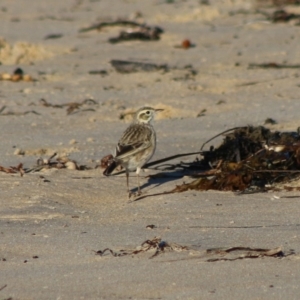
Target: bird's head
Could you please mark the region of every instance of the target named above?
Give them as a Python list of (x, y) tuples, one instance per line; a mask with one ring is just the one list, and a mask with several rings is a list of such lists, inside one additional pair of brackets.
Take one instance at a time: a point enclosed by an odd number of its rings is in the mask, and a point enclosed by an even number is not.
[(147, 106), (140, 108), (136, 113), (135, 120), (138, 124), (139, 123), (149, 124), (154, 117), (156, 113), (156, 112), (163, 111), (163, 109), (157, 109), (150, 107), (145, 107)]

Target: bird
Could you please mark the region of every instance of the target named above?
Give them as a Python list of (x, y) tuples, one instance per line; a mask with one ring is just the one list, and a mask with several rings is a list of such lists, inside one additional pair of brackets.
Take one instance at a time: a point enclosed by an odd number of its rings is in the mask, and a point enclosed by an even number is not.
[(136, 111), (133, 122), (130, 125), (124, 132), (119, 140), (115, 150), (115, 154), (109, 162), (107, 167), (103, 173), (105, 176), (109, 176), (113, 172), (115, 168), (121, 165), (125, 169), (126, 175), (127, 191), (129, 200), (132, 194), (129, 188), (129, 172), (133, 172), (136, 171), (137, 177), (138, 190), (137, 195), (141, 195), (140, 183), (139, 178), (139, 174), (142, 168), (152, 157), (156, 148), (156, 133), (151, 123), (155, 116), (156, 112), (163, 111), (163, 109), (156, 109), (148, 106), (144, 106)]

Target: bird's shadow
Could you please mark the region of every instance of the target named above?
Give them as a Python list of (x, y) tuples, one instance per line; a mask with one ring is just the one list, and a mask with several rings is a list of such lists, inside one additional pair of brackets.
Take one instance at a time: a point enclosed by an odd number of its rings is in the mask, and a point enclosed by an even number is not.
[[(168, 190), (163, 192), (155, 193), (150, 194), (149, 192), (154, 189), (166, 183), (182, 179), (184, 176), (195, 175), (195, 169), (191, 168), (182, 168), (181, 166), (171, 165), (161, 165), (155, 168), (148, 168), (148, 170), (157, 171), (157, 172), (149, 175), (143, 176), (140, 175), (140, 178), (148, 178), (147, 182), (140, 186), (141, 191), (140, 195), (138, 192), (137, 181), (137, 175), (130, 175), (130, 185), (135, 187), (130, 189), (129, 203), (135, 202), (150, 197), (162, 195), (170, 194), (174, 193), (173, 189)], [(124, 174), (125, 172), (124, 170), (118, 172), (109, 176), (116, 176)], [(136, 184), (133, 183), (135, 178), (136, 180)], [(199, 172), (198, 168), (196, 173), (200, 173)]]
[[(189, 174), (189, 173), (181, 171), (175, 170), (174, 171), (162, 172), (157, 173), (152, 175), (145, 176), (144, 178), (148, 178), (148, 181), (141, 186), (141, 195), (139, 195), (135, 198), (130, 201), (131, 202), (135, 202), (151, 196), (156, 196), (160, 195), (173, 193), (172, 191), (168, 191), (157, 193), (149, 194), (149, 190), (150, 191), (164, 184), (183, 178), (184, 176)], [(131, 190), (133, 194), (137, 194), (138, 190), (138, 188), (134, 188)], [(144, 190), (147, 189), (146, 191)]]

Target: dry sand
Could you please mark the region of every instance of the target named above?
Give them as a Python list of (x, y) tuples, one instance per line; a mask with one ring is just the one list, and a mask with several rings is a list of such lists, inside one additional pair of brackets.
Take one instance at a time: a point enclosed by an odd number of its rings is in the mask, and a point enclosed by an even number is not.
[[(246, 124), (263, 125), (265, 119), (271, 117), (279, 123), (269, 128), (280, 130), (295, 130), (299, 125), (299, 69), (249, 69), (248, 64), (270, 62), (296, 64), (300, 63), (299, 28), (293, 22), (277, 24), (269, 23), (263, 15), (255, 12), (256, 4), (250, 1), (212, 1), (207, 5), (194, 1), (166, 1), (68, 0), (64, 1), (2, 0), (0, 6), (0, 49), (1, 73), (12, 73), (18, 66), (38, 81), (32, 82), (0, 81), (0, 107), (6, 106), (2, 113), (12, 112), (16, 114), (0, 115), (1, 137), (1, 166), (16, 166), (21, 161), (27, 169), (34, 165), (40, 156), (46, 158), (56, 151), (60, 155), (68, 155), (80, 164), (95, 167), (103, 156), (113, 151), (116, 141), (131, 119), (120, 120), (119, 115), (136, 109), (145, 104), (165, 108), (154, 124), (157, 131), (158, 146), (153, 160), (184, 152), (198, 151), (203, 142), (225, 129)], [(218, 192), (191, 192), (155, 196), (151, 195), (170, 190), (189, 178), (150, 179), (142, 177), (143, 189), (147, 196), (139, 201), (127, 203), (124, 175), (105, 178), (100, 168), (83, 171), (51, 169), (23, 175), (0, 173), (1, 202), (0, 207), (0, 299), (253, 299), (298, 299), (300, 292), (299, 281), (300, 275), (299, 192), (271, 193), (236, 196), (232, 193)], [(80, 33), (79, 29), (101, 21), (118, 17), (135, 18), (140, 22), (160, 26), (165, 30), (160, 40), (147, 42), (135, 41), (113, 44), (107, 42), (108, 38), (119, 35), (120, 27)], [(245, 259), (233, 261), (208, 262), (198, 254), (210, 248), (235, 246), (270, 248), (282, 247), (284, 251), (294, 250), (296, 254), (282, 259), (274, 258)], [(113, 257), (108, 254), (103, 257), (95, 255), (95, 251), (108, 247), (116, 251), (133, 248), (156, 236), (160, 236), (163, 240), (190, 247), (189, 251), (163, 253), (150, 260), (151, 252), (135, 256)], [(109, 63), (111, 59), (135, 60), (168, 65), (175, 68), (168, 72), (121, 74), (116, 72)], [(88, 102), (75, 113), (67, 115), (66, 108), (47, 107), (40, 105), (40, 98), (56, 105), (93, 99), (97, 104)], [(196, 46), (186, 50), (173, 47), (188, 37)], [(90, 70), (107, 70), (107, 75), (89, 75)], [(60, 39), (44, 39), (48, 34), (63, 34)], [(191, 65), (198, 74), (191, 77), (186, 65)], [(132, 176), (130, 183), (134, 188), (137, 180)], [(204, 109), (205, 116), (196, 117)], [(155, 225), (155, 229), (146, 229), (151, 224)], [(293, 7), (288, 7), (289, 11), (297, 10)], [(187, 162), (195, 157), (186, 157)]]

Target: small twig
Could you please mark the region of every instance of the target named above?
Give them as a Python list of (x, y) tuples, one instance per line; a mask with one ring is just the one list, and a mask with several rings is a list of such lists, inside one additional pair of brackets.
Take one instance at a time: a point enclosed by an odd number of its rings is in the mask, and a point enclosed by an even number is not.
[(5, 105), (1, 107), (3, 108), (0, 109), (0, 114), (5, 110), (6, 106)]
[(90, 109), (75, 110), (77, 111), (71, 110), (73, 111), (66, 113), (69, 115), (73, 115), (81, 112), (92, 111), (93, 111), (94, 113), (95, 109), (89, 108)]
[(268, 62), (270, 63), (263, 63), (259, 64), (255, 63), (251, 63), (247, 66), (250, 68), (259, 68), (268, 69), (272, 68), (277, 69), (299, 69), (300, 67), (300, 65), (299, 64), (291, 65), (285, 64), (281, 64), (273, 62)]
[(50, 156), (49, 161), (49, 162), (57, 155), (56, 151), (54, 154)]
[(6, 286), (7, 288), (7, 284), (6, 284), (0, 288), (0, 291), (4, 289)]
[(110, 252), (113, 256), (117, 257), (115, 256), (118, 256), (118, 254), (109, 248), (105, 248), (104, 250), (100, 250), (96, 251), (93, 250), (96, 254), (97, 255), (103, 256), (105, 253), (106, 252)]
[(245, 129), (249, 127), (243, 126), (245, 127), (235, 127), (224, 131), (216, 135), (208, 140), (204, 143), (202, 145), (200, 149), (202, 152), (203, 147), (208, 143), (214, 139), (224, 134), (225, 133), (238, 129), (243, 129), (241, 128)]
[(21, 112), (13, 112), (9, 111), (5, 113), (2, 112), (6, 109), (6, 106), (3, 106), (0, 110), (0, 116), (6, 116), (15, 115), (17, 116), (26, 115), (30, 113), (37, 114), (35, 115), (39, 115), (41, 114), (33, 110), (29, 111)]
[(261, 84), (274, 81), (277, 80), (285, 79), (289, 77), (288, 76), (284, 76), (282, 77), (269, 79), (267, 80), (256, 81), (248, 82), (240, 84), (234, 85), (237, 87), (251, 86), (252, 85)]
[(95, 24), (85, 28), (80, 29), (79, 32), (85, 32), (93, 30), (101, 30), (101, 28), (111, 26), (127, 26), (142, 27), (146, 27), (146, 25), (134, 21), (124, 20), (115, 20), (117, 21), (112, 21), (102, 22)]
[(147, 164), (143, 167), (146, 168), (148, 168), (155, 165), (171, 160), (173, 160), (173, 159), (185, 156), (200, 154), (204, 153), (202, 151), (198, 152), (200, 151), (196, 152), (194, 152), (179, 154), (171, 156), (161, 159), (155, 161)]
[(300, 170), (254, 170), (251, 172), (256, 173), (300, 173)]

